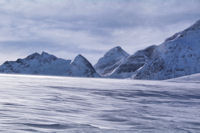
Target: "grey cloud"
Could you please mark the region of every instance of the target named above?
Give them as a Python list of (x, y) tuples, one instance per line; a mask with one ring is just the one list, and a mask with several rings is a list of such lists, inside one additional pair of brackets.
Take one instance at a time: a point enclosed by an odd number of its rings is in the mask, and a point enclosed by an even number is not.
[[(70, 54), (63, 54), (68, 51), (74, 54), (83, 53), (87, 56), (95, 55), (92, 57), (97, 57), (110, 48), (121, 44), (129, 53), (133, 53), (137, 49), (146, 47), (147, 45), (158, 44), (172, 33), (182, 30), (200, 18), (200, 0), (145, 0), (98, 0), (100, 1), (92, 0), (64, 0), (60, 1), (50, 0), (17, 0), (0, 0), (0, 15), (1, 19), (0, 26), (0, 41), (5, 43), (0, 43), (0, 47), (10, 51), (19, 48), (24, 49), (20, 52), (29, 51), (33, 51), (48, 50), (54, 53), (63, 53), (62, 55), (70, 56)], [(4, 54), (4, 56), (10, 56), (5, 54)]]

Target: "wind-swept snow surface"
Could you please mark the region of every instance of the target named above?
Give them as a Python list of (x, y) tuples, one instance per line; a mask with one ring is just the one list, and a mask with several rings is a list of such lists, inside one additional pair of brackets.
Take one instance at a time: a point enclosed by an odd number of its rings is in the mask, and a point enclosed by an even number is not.
[(35, 133), (87, 133), (135, 133), (140, 132), (165, 133), (187, 133), (189, 132), (196, 133), (200, 131), (200, 84), (191, 82), (184, 83), (177, 81), (170, 82), (164, 81), (123, 80), (105, 79), (79, 78), (45, 76), (12, 75), (0, 74), (0, 133), (16, 133), (14, 132), (24, 133), (30, 132)]

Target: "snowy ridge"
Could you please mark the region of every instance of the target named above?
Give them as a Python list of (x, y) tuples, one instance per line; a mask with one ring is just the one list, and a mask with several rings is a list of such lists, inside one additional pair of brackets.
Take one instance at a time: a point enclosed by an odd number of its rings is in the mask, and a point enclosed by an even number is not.
[(30, 55), (23, 59), (18, 59), (15, 61), (7, 61), (0, 66), (0, 72), (3, 73), (11, 73), (30, 74), (49, 75), (69, 76), (89, 77), (99, 77), (99, 76), (96, 72), (92, 66), (83, 56), (79, 55), (78, 55), (72, 63), (71, 60), (67, 60), (59, 58), (56, 57), (56, 56), (49, 54), (45, 52), (40, 53), (42, 54), (36, 53), (34, 53)]
[(195, 24), (183, 31), (176, 34), (169, 38), (163, 43), (160, 45), (154, 50), (152, 59), (147, 62), (144, 66), (137, 74), (135, 77), (137, 79), (161, 80), (179, 77), (196, 73), (200, 73), (200, 42), (200, 21), (197, 21)]
[(106, 53), (103, 57), (99, 59), (97, 63), (96, 63), (94, 67), (98, 73), (102, 75), (102, 76), (106, 76), (110, 75), (113, 71), (114, 70), (123, 62), (123, 60), (129, 56), (129, 54), (123, 50), (120, 46), (116, 46), (118, 47), (115, 47), (111, 49), (107, 52)]

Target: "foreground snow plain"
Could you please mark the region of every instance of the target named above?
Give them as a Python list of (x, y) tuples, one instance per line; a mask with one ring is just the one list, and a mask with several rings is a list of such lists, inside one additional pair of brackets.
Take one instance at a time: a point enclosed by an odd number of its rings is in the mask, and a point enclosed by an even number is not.
[[(110, 133), (155, 132), (168, 132), (172, 133), (185, 132), (191, 132), (195, 133), (200, 131), (200, 82), (193, 82), (191, 81), (183, 82), (184, 80), (155, 81), (135, 80), (104, 79), (92, 78), (75, 78), (67, 77), (45, 76), (15, 75), (0, 74), (0, 132), (5, 133), (16, 132), (23, 133), (31, 132), (34, 133), (76, 133), (92, 133), (97, 132), (106, 133), (106, 132)], [(200, 79), (198, 75), (196, 79)]]

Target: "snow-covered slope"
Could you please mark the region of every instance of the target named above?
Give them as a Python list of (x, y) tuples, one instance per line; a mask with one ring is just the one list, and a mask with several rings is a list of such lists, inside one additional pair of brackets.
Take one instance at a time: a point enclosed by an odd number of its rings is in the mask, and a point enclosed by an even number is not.
[(196, 83), (200, 83), (200, 73), (196, 73), (198, 74), (194, 74), (180, 77), (172, 79), (167, 80), (167, 81), (174, 82), (184, 82), (185, 83), (189, 82), (192, 83), (190, 82)]
[(123, 61), (123, 60), (129, 56), (129, 54), (122, 49), (122, 48), (118, 46), (116, 47), (115, 47), (109, 50), (103, 57), (99, 59), (97, 63), (96, 63), (94, 67), (95, 67), (96, 71), (100, 74), (104, 76), (110, 75), (116, 67), (117, 68)]
[(6, 61), (5, 63), (0, 66), (0, 72), (3, 73), (13, 73), (28, 74), (32, 74), (51, 75), (70, 76), (92, 77), (98, 77), (98, 75), (94, 69), (91, 65), (83, 56), (79, 55), (75, 58), (75, 59), (71, 64), (71, 60), (67, 60), (59, 58), (53, 55), (51, 55), (45, 52), (42, 52), (42, 54), (36, 53), (30, 55), (23, 59), (18, 59), (15, 61)]
[(179, 77), (182, 76), (188, 75), (200, 72), (200, 20), (195, 23), (195, 24), (183, 31), (176, 34), (169, 38), (163, 43), (156, 48), (153, 53), (152, 59), (146, 63), (142, 69), (140, 69), (135, 77), (137, 79), (144, 79), (161, 80)]
[(153, 45), (151, 46), (150, 46), (143, 50), (138, 51), (134, 54), (126, 58), (115, 70), (111, 75), (110, 77), (115, 78), (127, 78), (131, 77), (135, 74), (136, 70), (137, 70), (145, 64), (145, 62), (147, 62), (151, 56), (153, 52), (153, 51), (156, 47), (157, 46)]

